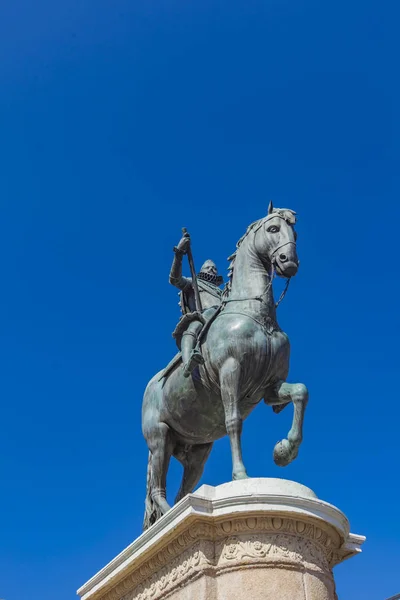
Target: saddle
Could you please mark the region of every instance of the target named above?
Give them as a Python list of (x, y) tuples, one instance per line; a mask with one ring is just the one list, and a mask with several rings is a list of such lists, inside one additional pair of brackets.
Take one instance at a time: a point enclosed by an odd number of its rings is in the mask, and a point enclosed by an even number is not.
[[(207, 321), (201, 313), (197, 312), (188, 313), (182, 316), (172, 335), (177, 341), (179, 348), (180, 346), (180, 341), (184, 332), (189, 324), (196, 320), (202, 321), (203, 325), (197, 339), (197, 345), (200, 345), (204, 340), (211, 325), (220, 313), (223, 307), (222, 303), (210, 317)], [(158, 382), (164, 379), (164, 383), (170, 374), (182, 361), (182, 356), (180, 351), (174, 357), (168, 364), (161, 373)]]

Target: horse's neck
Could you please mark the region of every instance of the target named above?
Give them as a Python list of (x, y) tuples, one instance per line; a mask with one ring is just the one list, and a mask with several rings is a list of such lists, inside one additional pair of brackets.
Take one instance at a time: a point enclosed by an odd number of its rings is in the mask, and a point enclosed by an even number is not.
[[(275, 306), (270, 274), (260, 259), (254, 248), (253, 240), (253, 236), (249, 236), (242, 244), (237, 251), (235, 262), (231, 289), (229, 295), (229, 306), (231, 310), (240, 309), (245, 311), (275, 318)], [(262, 301), (258, 300), (262, 297)]]

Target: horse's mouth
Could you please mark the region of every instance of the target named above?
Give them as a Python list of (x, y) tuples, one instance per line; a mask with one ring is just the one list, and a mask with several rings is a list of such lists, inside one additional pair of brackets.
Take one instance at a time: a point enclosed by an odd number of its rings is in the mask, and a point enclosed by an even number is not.
[(283, 264), (279, 264), (277, 261), (275, 264), (275, 270), (278, 276), (287, 278), (292, 277), (297, 274), (298, 268), (298, 264), (295, 262), (286, 262)]

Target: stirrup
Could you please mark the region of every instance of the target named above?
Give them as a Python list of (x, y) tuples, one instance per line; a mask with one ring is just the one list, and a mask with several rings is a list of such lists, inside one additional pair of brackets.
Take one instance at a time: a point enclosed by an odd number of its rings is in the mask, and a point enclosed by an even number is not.
[(193, 350), (189, 358), (188, 362), (184, 365), (183, 370), (183, 374), (186, 378), (190, 376), (193, 371), (198, 365), (203, 364), (204, 364), (204, 359), (200, 352), (197, 350)]

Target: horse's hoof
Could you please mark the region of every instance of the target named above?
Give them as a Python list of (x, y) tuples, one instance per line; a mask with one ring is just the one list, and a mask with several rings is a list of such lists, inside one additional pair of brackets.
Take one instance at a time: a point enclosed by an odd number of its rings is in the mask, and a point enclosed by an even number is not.
[(296, 458), (297, 454), (297, 450), (291, 442), (287, 439), (283, 439), (275, 445), (273, 455), (274, 461), (276, 465), (281, 467), (286, 466)]
[(245, 470), (243, 471), (239, 471), (235, 473), (233, 473), (232, 478), (234, 480), (241, 480), (249, 478)]

